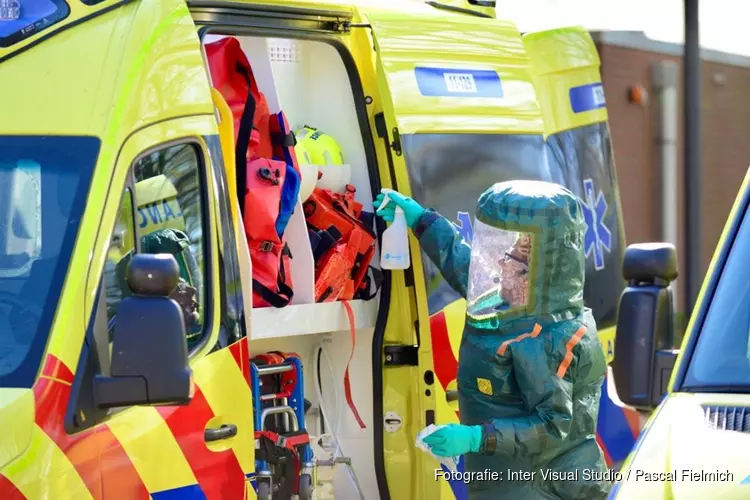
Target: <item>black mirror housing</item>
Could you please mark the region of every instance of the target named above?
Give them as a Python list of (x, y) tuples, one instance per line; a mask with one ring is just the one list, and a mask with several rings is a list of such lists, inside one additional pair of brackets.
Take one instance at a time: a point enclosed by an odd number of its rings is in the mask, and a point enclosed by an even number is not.
[(629, 282), (620, 299), (615, 344), (615, 358), (612, 365), (618, 397), (626, 404), (644, 410), (650, 410), (657, 406), (665, 396), (678, 351), (673, 349), (674, 329), (674, 312), (672, 291), (669, 284), (678, 276), (676, 248), (668, 243), (642, 243), (627, 246), (623, 262), (623, 276)]
[(132, 257), (127, 272), (127, 282), (134, 295), (121, 300), (113, 333), (110, 376), (99, 375), (95, 379), (95, 397), (98, 407), (107, 408), (145, 404), (167, 404), (176, 405), (189, 403), (191, 396), (192, 373), (189, 367), (184, 317), (181, 308), (169, 295), (179, 281), (179, 266), (171, 254), (137, 254)]

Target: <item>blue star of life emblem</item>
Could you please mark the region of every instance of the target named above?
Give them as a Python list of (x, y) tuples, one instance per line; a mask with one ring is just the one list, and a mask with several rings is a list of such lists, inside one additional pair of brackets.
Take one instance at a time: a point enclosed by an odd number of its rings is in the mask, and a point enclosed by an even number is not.
[(463, 237), (466, 242), (471, 242), (473, 236), (473, 232), (471, 216), (468, 212), (462, 212), (458, 211), (457, 214), (457, 222), (454, 222), (454, 226), (458, 229), (459, 234)]
[(584, 243), (585, 255), (587, 259), (593, 254), (595, 267), (596, 271), (604, 269), (605, 265), (604, 258), (606, 252), (611, 252), (611, 233), (604, 223), (604, 218), (608, 208), (606, 200), (601, 190), (595, 191), (594, 183), (592, 179), (585, 179), (584, 184), (585, 198), (582, 205), (586, 228)]

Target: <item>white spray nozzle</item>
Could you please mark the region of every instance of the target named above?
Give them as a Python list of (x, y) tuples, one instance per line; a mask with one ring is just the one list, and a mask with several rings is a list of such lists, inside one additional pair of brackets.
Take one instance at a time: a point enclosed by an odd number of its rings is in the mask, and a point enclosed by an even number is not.
[[(385, 208), (388, 204), (392, 202), (392, 201), (389, 195), (396, 192), (395, 190), (387, 188), (382, 188), (381, 193), (384, 197), (380, 206), (375, 213), (378, 213)], [(394, 212), (401, 213), (404, 211), (397, 204)]]

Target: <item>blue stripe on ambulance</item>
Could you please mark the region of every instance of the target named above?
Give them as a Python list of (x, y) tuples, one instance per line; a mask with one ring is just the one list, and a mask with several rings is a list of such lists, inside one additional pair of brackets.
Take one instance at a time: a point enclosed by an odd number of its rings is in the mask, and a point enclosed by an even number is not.
[[(468, 484), (464, 481), (457, 479), (448, 479), (448, 481), (456, 500), (469, 500), (468, 489)], [(460, 456), (457, 465), (456, 472), (460, 473), (454, 477), (459, 477), (463, 476), (465, 469), (464, 456)], [(443, 477), (451, 477), (449, 468), (441, 464), (441, 467), (446, 476)]]
[(572, 110), (575, 114), (583, 112), (590, 111), (606, 107), (606, 103), (603, 86), (601, 82), (589, 84), (570, 88), (569, 93), (569, 97)]
[(625, 415), (623, 408), (617, 405), (610, 399), (607, 388), (607, 380), (606, 377), (602, 385), (601, 399), (598, 416), (597, 431), (602, 442), (613, 462), (619, 462), (626, 459), (633, 448), (636, 439)]
[(159, 492), (151, 493), (152, 500), (206, 500), (206, 496), (198, 484), (185, 486), (168, 490), (164, 490)]
[(499, 76), (495, 70), (461, 69), (451, 68), (415, 67), (415, 75), (420, 92), (423, 96), (434, 97), (503, 98), (503, 87)]

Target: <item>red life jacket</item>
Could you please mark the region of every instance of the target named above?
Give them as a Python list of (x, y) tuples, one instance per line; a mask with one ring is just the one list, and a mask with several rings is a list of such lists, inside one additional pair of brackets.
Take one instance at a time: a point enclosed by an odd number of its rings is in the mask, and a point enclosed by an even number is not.
[[(241, 158), (244, 171), (244, 158), (260, 157), (273, 158), (273, 152), (269, 122), (270, 111), (265, 97), (258, 87), (249, 62), (237, 39), (232, 37), (228, 37), (205, 45), (206, 53), (213, 86), (221, 93), (229, 106), (234, 117), (235, 139), (239, 151), (245, 151), (237, 157), (238, 164)], [(245, 105), (250, 101), (254, 104), (254, 108)], [(237, 169), (238, 176), (241, 169)]]
[(229, 37), (205, 45), (213, 85), (227, 101), (234, 116), (236, 135), (236, 159), (237, 191), (253, 267), (253, 307), (283, 307), (289, 303), (293, 295), (290, 267), (291, 256), (283, 235), (298, 200), (300, 177), (293, 148), (295, 140), (283, 112), (271, 115), (264, 95), (259, 90), (248, 61), (237, 39)]
[(262, 158), (255, 158), (247, 163), (246, 171), (247, 179), (247, 187), (244, 198), (245, 210), (243, 221), (253, 267), (253, 307), (283, 307), (289, 304), (293, 296), (291, 277), (291, 253), (283, 238), (279, 236), (276, 226), (280, 211), (280, 201), (288, 166), (284, 162)]

